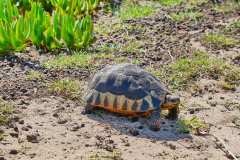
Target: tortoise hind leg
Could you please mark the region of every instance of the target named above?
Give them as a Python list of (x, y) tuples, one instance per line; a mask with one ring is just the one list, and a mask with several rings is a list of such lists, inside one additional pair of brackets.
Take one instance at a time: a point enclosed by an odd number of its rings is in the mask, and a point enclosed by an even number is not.
[(154, 131), (159, 131), (160, 129), (160, 110), (156, 110), (154, 111), (153, 111), (150, 117), (148, 124), (150, 129)]
[(171, 120), (175, 120), (178, 119), (179, 110), (179, 106), (177, 106), (171, 109), (169, 109), (169, 114), (168, 112), (167, 118)]

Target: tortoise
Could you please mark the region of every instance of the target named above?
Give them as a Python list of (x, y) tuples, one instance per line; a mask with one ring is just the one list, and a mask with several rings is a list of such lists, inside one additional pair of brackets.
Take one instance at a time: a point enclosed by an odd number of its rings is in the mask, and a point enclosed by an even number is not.
[(125, 63), (121, 63), (123, 64), (108, 65), (95, 74), (90, 82), (88, 86), (88, 91), (85, 97), (86, 104), (85, 109), (85, 113), (91, 113), (92, 109), (100, 108), (123, 115), (133, 117), (137, 117), (142, 116), (147, 118), (147, 123), (150, 129), (156, 131), (160, 130), (160, 114), (161, 110), (169, 110), (167, 117), (174, 120), (178, 118), (180, 98), (171, 94), (163, 85), (160, 80), (155, 77), (138, 66), (133, 64)]

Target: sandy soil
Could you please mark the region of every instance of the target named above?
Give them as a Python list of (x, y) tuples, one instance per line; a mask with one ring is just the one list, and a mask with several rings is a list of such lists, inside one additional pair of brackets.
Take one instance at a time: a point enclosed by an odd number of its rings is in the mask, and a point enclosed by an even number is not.
[[(183, 105), (181, 107), (180, 118), (184, 118), (196, 116), (204, 120), (209, 126), (209, 133), (201, 135), (189, 134), (183, 134), (178, 131), (179, 127), (175, 121), (169, 121), (163, 117), (161, 130), (157, 132), (150, 131), (144, 123), (144, 119), (140, 118), (137, 120), (131, 119), (102, 111), (97, 111), (92, 114), (86, 115), (82, 114), (84, 107), (82, 102), (66, 99), (63, 97), (50, 94), (47, 90), (47, 84), (53, 80), (69, 77), (81, 80), (83, 84), (83, 94), (86, 89), (87, 83), (92, 73), (89, 69), (77, 69), (49, 70), (41, 68), (39, 64), (41, 59), (51, 58), (51, 56), (39, 55), (36, 61), (31, 60), (30, 50), (25, 56), (11, 57), (2, 58), (0, 62), (0, 96), (7, 101), (13, 103), (16, 107), (11, 123), (6, 126), (0, 126), (0, 130), (5, 132), (4, 140), (0, 141), (0, 160), (82, 160), (88, 160), (90, 156), (94, 153), (109, 155), (119, 152), (123, 160), (157, 160), (161, 159), (172, 160), (224, 160), (233, 159), (226, 151), (230, 151), (240, 160), (240, 85), (233, 91), (226, 91), (221, 89), (217, 80), (202, 79), (197, 82), (198, 90), (193, 90), (179, 91), (175, 94), (180, 94)], [(127, 24), (140, 25), (147, 30), (136, 32), (138, 31), (128, 32), (129, 35), (145, 42), (140, 48), (144, 49), (143, 54), (130, 53), (124, 52), (112, 53), (118, 56), (124, 56), (130, 58), (138, 58), (142, 60), (140, 65), (145, 67), (150, 65), (156, 67), (169, 63), (182, 56), (190, 55), (194, 49), (204, 50), (214, 55), (225, 58), (229, 62), (239, 66), (239, 47), (232, 48), (227, 51), (210, 48), (201, 44), (199, 37), (207, 30), (218, 30), (224, 22), (237, 18), (237, 13), (225, 15), (211, 14), (212, 11), (207, 7), (206, 12), (207, 18), (197, 23), (184, 23), (176, 24), (167, 19), (164, 15), (173, 10), (181, 10), (184, 9), (180, 7), (167, 10), (160, 11), (153, 16), (136, 20), (131, 20), (124, 22)], [(122, 44), (127, 43), (124, 39), (124, 30), (111, 34), (107, 37), (98, 34), (99, 38), (95, 44), (96, 49), (101, 43), (108, 44), (114, 42)], [(34, 69), (44, 74), (43, 80), (26, 80), (27, 71)]]

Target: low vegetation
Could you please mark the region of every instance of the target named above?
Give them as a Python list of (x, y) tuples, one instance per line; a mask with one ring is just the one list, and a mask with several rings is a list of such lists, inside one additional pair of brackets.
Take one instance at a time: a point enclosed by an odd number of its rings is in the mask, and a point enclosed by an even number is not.
[(182, 22), (187, 20), (190, 21), (196, 21), (203, 17), (203, 14), (201, 12), (195, 11), (184, 11), (186, 12), (172, 13), (170, 14), (170, 18), (174, 21), (178, 22)]
[[(98, 0), (93, 0), (89, 1), (85, 0), (81, 1), (74, 0), (68, 1), (43, 1), (37, 2), (33, 0), (20, 0), (16, 6), (16, 1), (3, 0), (0, 5), (0, 53), (4, 54), (7, 52), (16, 51), (20, 51), (24, 49), (29, 45), (33, 44), (39, 47), (50, 50), (57, 48), (75, 48), (73, 49), (83, 48), (89, 45), (92, 41), (93, 23), (90, 15), (97, 6), (99, 2)], [(68, 9), (67, 6), (71, 6)]]
[(123, 31), (126, 31), (121, 34), (126, 34), (127, 37), (128, 35), (128, 33), (131, 32), (137, 31), (142, 32), (147, 29), (139, 25), (130, 25), (132, 24), (122, 22), (120, 18), (118, 17), (111, 18), (106, 18), (103, 20), (100, 19), (95, 25), (94, 28), (95, 33), (105, 36), (107, 36)]
[(67, 79), (63, 79), (61, 80), (57, 80), (51, 83), (50, 83), (48, 87), (50, 92), (55, 95), (58, 95), (62, 96), (66, 98), (73, 99), (79, 99), (79, 98), (81, 94), (81, 86), (80, 82), (76, 80)]
[(218, 13), (223, 13), (225, 14), (234, 12), (240, 9), (240, 3), (235, 1), (236, 0), (227, 0), (229, 1), (225, 1), (225, 3), (220, 5), (216, 5), (214, 8), (214, 10)]
[[(49, 69), (57, 69), (55, 70), (62, 69), (75, 69), (79, 68), (86, 69), (94, 70), (99, 64), (106, 63), (122, 63), (127, 62), (135, 64), (139, 64), (141, 62), (137, 59), (131, 59), (131, 60), (126, 57), (116, 57), (110, 53), (112, 53), (112, 52), (104, 54), (106, 53), (103, 53), (93, 54), (87, 53), (79, 52), (72, 55), (67, 55), (69, 56), (64, 55), (60, 55), (56, 57), (53, 59), (47, 61), (42, 65), (45, 67)], [(35, 78), (33, 77), (38, 76), (38, 73), (31, 73), (30, 78)], [(102, 47), (101, 51), (108, 52), (110, 51), (105, 48), (104, 50)], [(133, 51), (129, 49), (128, 52)], [(129, 48), (124, 48), (127, 49)]]
[(117, 18), (117, 19), (112, 20), (111, 18), (107, 19), (103, 20), (105, 21), (99, 20), (94, 27), (94, 29), (95, 33), (105, 36), (109, 36), (111, 34), (120, 31), (118, 30), (126, 29), (127, 27), (127, 25), (121, 22), (121, 20)]
[(239, 40), (229, 37), (226, 36), (222, 34), (213, 33), (209, 33), (205, 35), (204, 34), (202, 41), (205, 45), (215, 48), (219, 49), (233, 47), (239, 44), (240, 43)]
[(122, 20), (134, 19), (148, 16), (154, 13), (155, 10), (154, 10), (153, 6), (148, 6), (144, 5), (144, 6), (137, 3), (138, 2), (133, 2), (129, 0), (125, 1), (124, 3), (122, 8), (121, 6), (120, 13), (119, 15)]
[(189, 119), (182, 119), (177, 121), (178, 127), (178, 131), (182, 133), (188, 133), (199, 134), (200, 130), (203, 130), (208, 128), (208, 125), (204, 122), (195, 116)]
[(225, 30), (227, 33), (231, 32), (229, 33), (234, 33), (239, 34), (240, 32), (240, 20), (237, 20), (231, 23), (229, 24), (231, 25), (226, 26)]
[(44, 67), (51, 69), (51, 68), (58, 69), (75, 68), (86, 68), (91, 66), (89, 62), (91, 60), (91, 56), (88, 54), (83, 52), (79, 52), (72, 55), (67, 56), (65, 55), (60, 55), (44, 63)]
[(114, 150), (114, 151), (110, 153), (96, 152), (92, 152), (89, 157), (88, 160), (123, 160), (121, 152)]
[(43, 74), (41, 72), (32, 70), (28, 72), (26, 77), (28, 81), (29, 80), (41, 80), (43, 78)]
[(2, 99), (0, 97), (0, 126), (3, 125), (7, 124), (9, 122), (10, 118), (10, 117), (13, 112), (14, 107), (13, 106)]
[(229, 83), (225, 81), (221, 81), (218, 83), (219, 87), (220, 87), (225, 90), (233, 90), (234, 91), (236, 87), (236, 85), (234, 84)]
[(234, 22), (230, 25), (231, 28), (236, 29), (240, 29), (240, 20), (238, 20)]
[(179, 5), (184, 1), (182, 0), (157, 0), (155, 1), (159, 1), (160, 4), (164, 6), (174, 6)]
[(185, 0), (185, 2), (187, 6), (188, 7), (192, 8), (193, 7), (204, 4), (204, 3), (208, 3), (208, 0)]
[(123, 44), (111, 43), (103, 45), (98, 48), (99, 51), (103, 53), (111, 53), (122, 52), (126, 53), (124, 52), (131, 53), (136, 53), (140, 54), (144, 52), (144, 49), (142, 49), (142, 42), (137, 40), (134, 40), (129, 37), (125, 37), (130, 39), (128, 41), (128, 42)]
[(232, 65), (225, 62), (221, 59), (209, 56), (207, 53), (201, 52), (197, 52), (190, 58), (181, 58), (179, 59), (175, 62), (168, 65), (161, 70), (150, 70), (152, 73), (159, 77), (164, 81), (169, 84), (172, 89), (180, 89), (186, 88), (191, 84), (196, 81), (200, 78), (208, 78), (213, 79), (222, 80), (230, 84), (234, 84), (239, 83), (240, 79), (240, 71), (238, 67)]

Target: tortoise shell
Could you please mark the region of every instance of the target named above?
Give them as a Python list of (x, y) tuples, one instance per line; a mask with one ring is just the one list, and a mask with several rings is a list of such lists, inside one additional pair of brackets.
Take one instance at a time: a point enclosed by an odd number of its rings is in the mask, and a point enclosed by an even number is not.
[(135, 113), (139, 113), (150, 112), (154, 110), (159, 109), (165, 100), (165, 96), (169, 93), (159, 80), (151, 74), (145, 71), (136, 65), (130, 64), (117, 64), (115, 65), (109, 65), (104, 68), (95, 74), (92, 80), (89, 84), (89, 91), (86, 97), (86, 102), (92, 106), (103, 108), (110, 111), (125, 114), (131, 115)]

